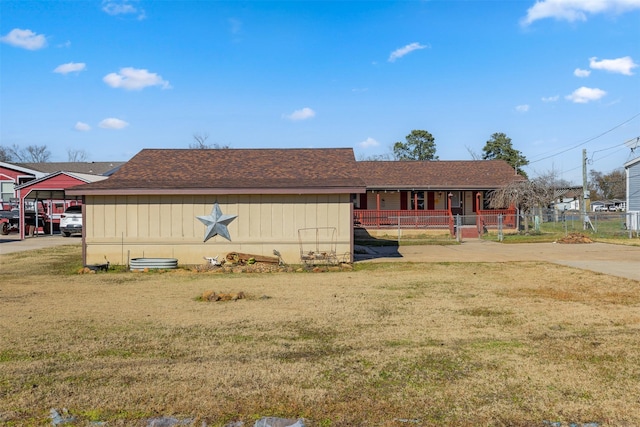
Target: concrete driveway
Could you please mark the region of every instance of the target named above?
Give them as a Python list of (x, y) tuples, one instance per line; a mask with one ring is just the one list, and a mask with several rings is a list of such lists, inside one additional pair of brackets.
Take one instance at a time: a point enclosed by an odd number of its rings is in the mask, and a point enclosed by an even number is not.
[(57, 246), (75, 244), (80, 245), (82, 241), (81, 235), (76, 236), (64, 237), (60, 235), (41, 235), (34, 237), (29, 237), (21, 241), (18, 233), (13, 233), (6, 236), (0, 236), (0, 255), (31, 250), (37, 249), (48, 248)]
[(387, 262), (391, 261), (410, 262), (497, 262), (520, 261), (544, 261), (602, 273), (640, 281), (640, 246), (619, 245), (600, 243), (578, 244), (543, 243), (529, 243), (507, 244), (476, 239), (467, 239), (460, 245), (428, 246), (408, 246), (368, 248), (376, 253), (363, 256), (363, 262)]
[[(531, 243), (506, 244), (476, 239), (469, 239), (458, 245), (438, 245), (387, 247), (368, 248), (369, 254), (360, 255), (355, 258), (361, 262), (498, 262), (519, 261), (544, 261), (640, 281), (640, 246), (619, 245), (600, 243), (581, 244)], [(63, 237), (59, 235), (33, 237), (20, 241), (17, 235), (9, 235), (0, 237), (0, 255), (23, 251), (73, 244), (81, 245), (81, 236)]]

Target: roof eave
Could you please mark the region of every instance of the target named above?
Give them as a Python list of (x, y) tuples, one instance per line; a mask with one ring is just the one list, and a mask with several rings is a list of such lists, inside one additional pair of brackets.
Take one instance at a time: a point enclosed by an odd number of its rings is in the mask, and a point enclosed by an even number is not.
[(67, 194), (72, 195), (84, 195), (88, 196), (107, 195), (240, 195), (269, 194), (273, 195), (280, 194), (342, 194), (365, 193), (367, 188), (356, 186), (348, 187), (318, 187), (282, 188), (179, 188), (165, 189), (143, 188), (111, 189), (93, 189), (71, 188), (67, 190)]

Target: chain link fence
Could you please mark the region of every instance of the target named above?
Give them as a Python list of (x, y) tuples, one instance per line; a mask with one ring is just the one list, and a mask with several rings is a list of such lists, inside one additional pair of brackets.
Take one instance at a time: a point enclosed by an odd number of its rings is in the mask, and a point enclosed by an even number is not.
[(512, 233), (516, 231), (534, 233), (549, 233), (560, 234), (581, 233), (600, 238), (640, 238), (640, 212), (609, 212), (605, 211), (589, 212), (584, 216), (578, 211), (562, 211), (551, 209), (537, 209), (526, 215), (519, 212), (516, 216), (516, 228), (505, 227), (505, 218), (498, 218), (493, 222), (498, 225), (489, 229), (485, 227), (481, 232), (486, 233), (493, 229), (497, 231), (500, 240), (505, 233)]

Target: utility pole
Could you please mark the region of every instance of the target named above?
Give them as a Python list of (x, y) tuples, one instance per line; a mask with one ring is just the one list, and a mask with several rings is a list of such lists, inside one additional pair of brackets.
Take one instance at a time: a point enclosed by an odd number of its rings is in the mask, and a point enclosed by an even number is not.
[(587, 215), (587, 201), (590, 197), (589, 191), (587, 189), (587, 153), (586, 149), (583, 149), (582, 154), (583, 178), (583, 194), (581, 206), (581, 214), (583, 218), (583, 230), (586, 230), (590, 222), (590, 221)]

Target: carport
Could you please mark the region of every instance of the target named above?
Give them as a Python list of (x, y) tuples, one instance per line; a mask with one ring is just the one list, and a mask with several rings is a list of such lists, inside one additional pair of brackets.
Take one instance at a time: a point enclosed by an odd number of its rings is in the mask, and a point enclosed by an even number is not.
[[(50, 234), (53, 234), (54, 225), (56, 218), (53, 208), (54, 201), (62, 201), (64, 206), (70, 201), (77, 201), (82, 199), (82, 196), (72, 196), (68, 197), (65, 190), (78, 185), (101, 181), (108, 177), (95, 175), (59, 171), (31, 181), (15, 188), (18, 196), (20, 209), (19, 214), (19, 223), (20, 239), (24, 240), (26, 228), (25, 223), (25, 201), (30, 200), (34, 201), (34, 205), (35, 224), (36, 230), (41, 227)], [(43, 203), (47, 208), (48, 218), (41, 220), (38, 214), (38, 203)]]

